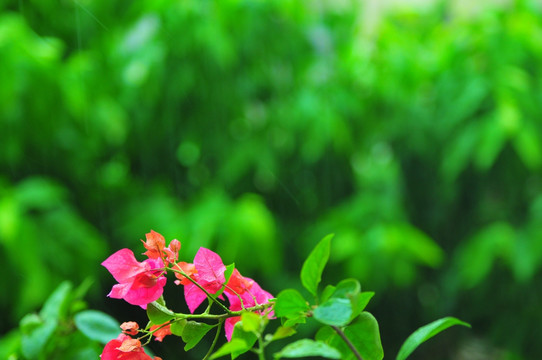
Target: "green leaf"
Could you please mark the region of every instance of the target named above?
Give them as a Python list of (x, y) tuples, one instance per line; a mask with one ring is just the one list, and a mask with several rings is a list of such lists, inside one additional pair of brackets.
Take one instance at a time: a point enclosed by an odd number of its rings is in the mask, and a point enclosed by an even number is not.
[(350, 325), (343, 330), (345, 334), (356, 348), (359, 352), (364, 360), (379, 360), (383, 359), (384, 355), (380, 337), (379, 328), (377, 321), (372, 314), (363, 311), (358, 318)]
[(313, 250), (303, 264), (300, 276), (302, 284), (309, 292), (315, 296), (317, 296), (317, 289), (320, 282), (323, 270), (328, 260), (330, 252), (331, 239), (333, 238), (334, 234), (330, 234), (322, 239)]
[(462, 325), (470, 328), (470, 324), (453, 317), (446, 317), (435, 321), (418, 329), (408, 337), (401, 347), (396, 359), (399, 360), (404, 360), (420, 345), (444, 330), (455, 325)]
[(332, 298), (327, 301), (316, 308), (313, 312), (314, 318), (322, 323), (329, 325), (339, 326), (343, 326), (347, 324), (350, 320), (352, 313), (352, 305), (350, 300), (342, 298)]
[(302, 324), (306, 323), (306, 316), (305, 314), (301, 314), (300, 316), (288, 318), (288, 320), (284, 321), (282, 325), (285, 326), (289, 327), (293, 326), (297, 324)]
[(374, 292), (363, 292), (356, 295), (356, 296), (351, 299), (352, 307), (352, 312), (351, 319), (355, 318), (357, 316), (364, 310), (371, 299), (374, 295)]
[[(377, 321), (371, 314), (364, 312), (351, 324), (341, 330), (356, 349), (364, 360), (381, 360), (383, 357), (383, 353)], [(317, 340), (322, 341), (340, 351), (344, 360), (352, 360), (356, 359), (355, 355), (345, 342), (331, 326), (323, 326), (317, 333), (315, 337)]]
[(341, 355), (338, 350), (323, 342), (313, 340), (309, 339), (302, 339), (285, 346), (280, 352), (275, 354), (275, 358), (278, 359), (282, 357), (289, 358), (310, 357), (314, 356), (318, 356), (331, 359), (341, 359)]
[(55, 318), (47, 318), (42, 324), (34, 329), (31, 333), (27, 334), (23, 334), (21, 341), (21, 346), (23, 355), (27, 359), (37, 359), (43, 352), (45, 346), (57, 328), (58, 322)]
[(165, 306), (155, 301), (147, 305), (147, 315), (149, 319), (152, 323), (156, 325), (160, 325), (165, 323), (169, 321), (175, 317), (175, 314)]
[(180, 336), (182, 336), (182, 334), (187, 323), (187, 320), (183, 319), (179, 320), (177, 320), (171, 323), (170, 327), (170, 331), (171, 331), (173, 335)]
[(214, 359), (241, 351), (243, 351), (247, 346), (246, 342), (242, 339), (238, 338), (234, 340), (233, 337), (231, 341), (226, 343), (214, 353), (211, 355), (210, 359)]
[(205, 323), (201, 323), (193, 321), (188, 321), (185, 326), (182, 335), (182, 339), (186, 344), (183, 350), (187, 351), (191, 349), (199, 343), (199, 342), (207, 333), (210, 330), (216, 326), (209, 325)]
[(257, 340), (257, 336), (254, 332), (250, 331), (246, 331), (243, 329), (243, 325), (242, 320), (235, 324), (232, 336), (232, 340), (237, 339), (243, 340), (245, 344), (245, 348), (240, 348), (232, 351), (232, 359), (236, 358), (240, 355), (247, 352), (253, 347)]
[(120, 324), (112, 317), (100, 311), (94, 310), (85, 310), (75, 315), (74, 320), (75, 324), (80, 331), (91, 340), (99, 341), (100, 343), (105, 344), (118, 336), (121, 331), (120, 328)]
[(44, 319), (52, 319), (57, 320), (64, 316), (68, 305), (70, 292), (72, 288), (71, 282), (65, 281), (59, 285), (49, 297), (46, 301), (43, 307), (40, 312), (40, 316)]
[(330, 298), (335, 291), (336, 289), (336, 287), (332, 285), (327, 285), (322, 292), (320, 299), (321, 302), (324, 302)]
[(310, 307), (307, 302), (304, 298), (297, 290), (293, 289), (286, 289), (279, 293), (275, 302), (274, 309), (276, 316), (281, 317), (286, 317), (291, 318), (296, 317), (310, 309)]
[(293, 335), (297, 332), (296, 331), (293, 327), (285, 326), (280, 326), (275, 332), (273, 335), (266, 335), (266, 337), (268, 336), (269, 337), (269, 341), (274, 341), (279, 340)]
[(241, 321), (242, 325), (244, 331), (249, 332), (258, 332), (261, 326), (261, 316), (255, 313), (246, 311), (242, 313), (241, 317)]
[(331, 298), (351, 298), (356, 295), (360, 293), (361, 289), (359, 281), (354, 279), (346, 279), (339, 282), (335, 288), (335, 291), (332, 293)]

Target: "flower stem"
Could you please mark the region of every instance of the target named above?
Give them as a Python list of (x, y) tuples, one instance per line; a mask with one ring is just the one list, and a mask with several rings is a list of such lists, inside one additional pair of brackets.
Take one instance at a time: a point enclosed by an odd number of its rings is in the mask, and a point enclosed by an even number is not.
[(363, 360), (363, 359), (357, 349), (348, 338), (340, 328), (336, 326), (331, 326), (336, 333), (340, 336), (347, 345), (354, 355), (358, 360)]
[(198, 282), (193, 279), (181, 269), (179, 270), (172, 268), (169, 269), (172, 271), (178, 273), (184, 276), (206, 294), (207, 297), (217, 304), (225, 311), (230, 314), (232, 312), (223, 304), (214, 297), (204, 288)]
[(207, 360), (211, 355), (218, 341), (219, 336), (221, 332), (222, 324), (224, 323), (224, 319), (220, 319), (218, 323), (217, 330), (214, 338), (210, 348), (207, 353), (203, 359), (203, 360)]

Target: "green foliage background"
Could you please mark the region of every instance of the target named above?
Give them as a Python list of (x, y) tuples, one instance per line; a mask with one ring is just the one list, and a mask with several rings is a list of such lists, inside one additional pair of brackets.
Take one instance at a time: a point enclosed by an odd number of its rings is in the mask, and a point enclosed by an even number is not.
[(376, 291), (371, 310), (379, 321), (386, 354), (395, 354), (401, 341), (416, 328), (438, 317), (452, 314), (472, 324), (471, 338), (459, 339), (451, 332), (435, 348), (425, 345), (427, 359), (437, 348), (458, 356), (474, 347), (496, 358), (532, 359), (541, 354), (542, 244), (542, 14), (534, 2), (518, 1), (465, 14), (456, 12), (450, 2), (429, 8), (391, 11), (375, 21), (362, 1), (197, 0), (99, 1), (0, 0), (0, 259), (5, 273), (0, 278), (1, 333), (8, 333), (26, 313), (36, 310), (64, 278), (78, 283), (89, 277), (97, 280), (88, 297), (93, 307), (112, 311), (119, 321), (127, 321), (123, 306), (105, 298), (113, 280), (99, 264), (112, 252), (122, 247), (137, 248), (139, 240), (151, 229), (182, 242), (182, 256), (189, 260), (200, 246), (209, 247), (275, 294), (287, 286), (294, 286), (304, 257), (319, 239), (330, 232), (336, 233), (325, 281), (332, 282), (349, 276), (359, 279), (366, 290)]

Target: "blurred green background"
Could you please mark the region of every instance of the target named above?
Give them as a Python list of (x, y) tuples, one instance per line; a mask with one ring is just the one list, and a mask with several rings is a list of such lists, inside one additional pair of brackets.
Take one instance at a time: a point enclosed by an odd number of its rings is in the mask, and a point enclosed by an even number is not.
[[(383, 2), (352, 0), (182, 0), (107, 1), (103, 0), (0, 0), (0, 261), (5, 271), (0, 278), (1, 333), (12, 339), (22, 316), (37, 310), (63, 279), (78, 284), (88, 278), (94, 281), (86, 298), (90, 307), (108, 312), (121, 322), (145, 315), (122, 301), (105, 298), (114, 280), (100, 264), (111, 252), (126, 246), (143, 253), (139, 240), (151, 229), (182, 242), (182, 258), (190, 260), (200, 246), (211, 248), (274, 294), (289, 286), (298, 287), (298, 275), (303, 259), (318, 240), (330, 232), (336, 234), (324, 282), (331, 283), (350, 276), (360, 280), (365, 290), (377, 291), (369, 309), (379, 319), (385, 354), (392, 359), (405, 337), (418, 327), (441, 316), (454, 315), (472, 324), (472, 331), (452, 330), (420, 348), (419, 359), (539, 359), (542, 355), (542, 18), (539, 2), (519, 1), (465, 5), (463, 1), (384, 6)], [(156, 352), (166, 359), (183, 347), (168, 340)]]

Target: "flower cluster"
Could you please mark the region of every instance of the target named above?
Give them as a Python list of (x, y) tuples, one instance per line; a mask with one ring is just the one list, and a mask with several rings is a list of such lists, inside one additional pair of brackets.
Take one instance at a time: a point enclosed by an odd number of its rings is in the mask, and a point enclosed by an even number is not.
[[(102, 264), (113, 276), (118, 283), (114, 285), (108, 297), (123, 299), (129, 303), (146, 309), (148, 304), (160, 299), (167, 281), (166, 274), (170, 270), (176, 277), (175, 284), (184, 286), (184, 297), (191, 315), (207, 299), (211, 301), (225, 301), (224, 294), (229, 304), (224, 325), (227, 340), (231, 340), (235, 324), (240, 320), (239, 311), (246, 309), (256, 311), (264, 316), (272, 317), (274, 313), (266, 307), (259, 307), (268, 303), (274, 297), (264, 290), (252, 279), (245, 277), (236, 269), (228, 271), (219, 255), (208, 249), (201, 247), (194, 258), (193, 263), (178, 261), (181, 243), (174, 238), (167, 247), (163, 235), (151, 230), (142, 241), (146, 250), (143, 254), (149, 258), (141, 262), (137, 261), (132, 250), (122, 249), (109, 256)], [(154, 325), (148, 329), (140, 330), (135, 322), (122, 323), (123, 333), (107, 344), (101, 356), (102, 360), (114, 359), (137, 360), (146, 360), (151, 359), (143, 350), (140, 340), (129, 337), (142, 333), (141, 338), (153, 335), (158, 342), (171, 333), (169, 324)]]

